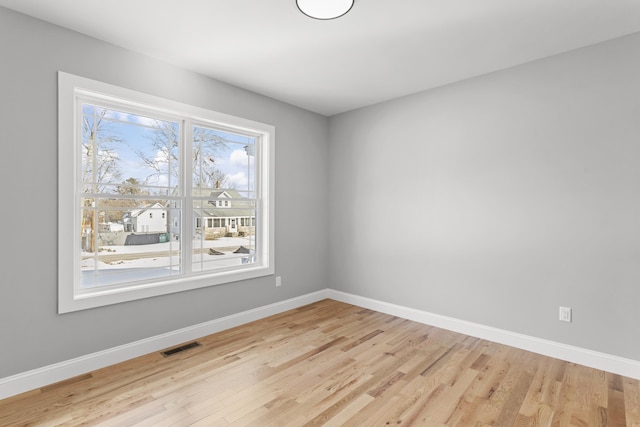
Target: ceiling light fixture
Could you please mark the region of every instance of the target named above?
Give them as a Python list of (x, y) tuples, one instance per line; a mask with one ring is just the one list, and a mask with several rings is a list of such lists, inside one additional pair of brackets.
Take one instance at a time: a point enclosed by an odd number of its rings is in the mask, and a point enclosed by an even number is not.
[(349, 12), (354, 3), (354, 0), (296, 0), (297, 8), (304, 14), (312, 18), (322, 20), (328, 20), (337, 18), (342, 16)]

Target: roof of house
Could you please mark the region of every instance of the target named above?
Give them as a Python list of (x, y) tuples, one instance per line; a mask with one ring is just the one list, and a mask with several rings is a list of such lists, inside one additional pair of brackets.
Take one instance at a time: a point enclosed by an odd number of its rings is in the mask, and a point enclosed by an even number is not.
[(145, 212), (151, 209), (158, 210), (166, 210), (166, 207), (157, 202), (153, 204), (148, 204), (144, 206), (128, 210), (130, 216), (132, 217), (136, 217)]
[[(194, 212), (196, 216), (221, 218), (228, 217), (250, 217), (255, 215), (254, 206), (255, 208), (255, 202), (242, 196), (239, 191), (232, 189), (218, 189), (194, 188), (194, 196), (207, 198), (202, 201), (201, 205), (196, 201), (194, 208)], [(150, 209), (159, 210), (166, 210), (166, 207), (157, 202), (128, 210), (129, 217), (134, 218), (139, 216)], [(212, 202), (219, 199), (230, 200), (230, 206), (214, 207), (211, 206)]]

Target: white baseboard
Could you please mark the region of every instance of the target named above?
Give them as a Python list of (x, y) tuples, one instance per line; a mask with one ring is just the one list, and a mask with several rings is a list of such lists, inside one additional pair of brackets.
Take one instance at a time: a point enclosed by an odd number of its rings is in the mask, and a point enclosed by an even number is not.
[(232, 315), (87, 355), (0, 379), (0, 400), (5, 398), (137, 357), (174, 346), (189, 341), (328, 298), (460, 333), (530, 351), (540, 354), (633, 378), (640, 379), (640, 362), (564, 344), (423, 311), (330, 289), (320, 291)]
[(192, 326), (87, 355), (0, 379), (0, 399), (2, 399), (80, 375), (140, 356), (168, 348), (189, 341), (299, 307), (328, 298), (327, 289), (309, 294), (206, 322)]
[(620, 357), (521, 334), (419, 310), (329, 289), (328, 298), (384, 313), (483, 339), (582, 365), (640, 380), (640, 361)]

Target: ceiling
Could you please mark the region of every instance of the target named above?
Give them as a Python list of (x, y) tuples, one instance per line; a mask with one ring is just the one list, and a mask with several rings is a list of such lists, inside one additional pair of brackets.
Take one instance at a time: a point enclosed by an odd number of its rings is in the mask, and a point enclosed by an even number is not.
[(294, 0), (0, 0), (0, 5), (174, 64), (220, 80), (327, 116), (439, 86), (640, 31), (640, 0), (357, 0), (348, 14), (336, 20), (322, 21), (309, 18), (298, 11)]

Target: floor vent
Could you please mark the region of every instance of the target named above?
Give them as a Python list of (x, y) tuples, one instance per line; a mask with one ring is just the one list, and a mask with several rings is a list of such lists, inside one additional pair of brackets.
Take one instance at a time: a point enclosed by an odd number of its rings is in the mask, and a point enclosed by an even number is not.
[(165, 357), (167, 357), (186, 350), (197, 347), (201, 346), (201, 344), (197, 342), (192, 342), (187, 344), (161, 352), (161, 354)]

